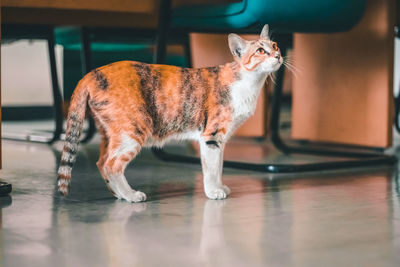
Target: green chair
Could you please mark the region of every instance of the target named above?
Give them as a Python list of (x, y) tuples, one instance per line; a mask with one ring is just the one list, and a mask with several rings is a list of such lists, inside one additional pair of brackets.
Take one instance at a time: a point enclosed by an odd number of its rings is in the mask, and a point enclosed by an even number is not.
[[(254, 33), (259, 33), (264, 24), (269, 24), (274, 34), (274, 40), (278, 42), (282, 55), (285, 56), (287, 48), (291, 46), (292, 34), (296, 32), (311, 33), (319, 33), (340, 32), (349, 30), (359, 21), (365, 10), (366, 0), (246, 0), (237, 3), (213, 5), (202, 5), (182, 6), (172, 11), (170, 26), (173, 29), (185, 30), (189, 32)], [(234, 168), (274, 173), (283, 172), (292, 172), (320, 170), (364, 166), (375, 164), (391, 164), (397, 161), (396, 156), (388, 156), (376, 153), (326, 149), (317, 148), (311, 144), (305, 145), (289, 145), (282, 140), (279, 133), (280, 104), (281, 100), (284, 71), (282, 67), (278, 72), (272, 100), (272, 106), (270, 126), (271, 132), (271, 140), (275, 147), (286, 154), (297, 153), (335, 157), (352, 158), (351, 160), (322, 162), (302, 164), (265, 164), (225, 161), (223, 166)], [(201, 164), (198, 158), (168, 153), (161, 149), (154, 149), (154, 154), (162, 160)]]

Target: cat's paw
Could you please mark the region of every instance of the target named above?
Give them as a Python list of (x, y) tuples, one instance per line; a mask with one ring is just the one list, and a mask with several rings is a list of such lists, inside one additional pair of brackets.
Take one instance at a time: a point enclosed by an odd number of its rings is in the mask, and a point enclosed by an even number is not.
[(222, 187), (222, 188), (226, 194), (226, 195), (230, 195), (231, 191), (229, 187), (223, 184)]
[(138, 191), (136, 191), (132, 190), (131, 192), (122, 196), (121, 198), (124, 199), (129, 202), (142, 202), (146, 200), (146, 194), (142, 192)]
[(223, 185), (223, 186), (211, 189), (205, 191), (206, 196), (210, 199), (225, 199), (230, 194), (230, 190), (227, 186)]

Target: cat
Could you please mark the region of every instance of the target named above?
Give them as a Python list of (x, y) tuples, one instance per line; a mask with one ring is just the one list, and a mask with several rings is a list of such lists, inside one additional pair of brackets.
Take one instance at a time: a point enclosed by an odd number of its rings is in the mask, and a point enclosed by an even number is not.
[(269, 37), (269, 27), (265, 24), (258, 40), (248, 41), (235, 34), (229, 34), (228, 39), (229, 47), (234, 58), (234, 62), (214, 67), (194, 69), (165, 65), (148, 64), (132, 61), (120, 61), (96, 69), (84, 76), (74, 91), (69, 108), (65, 143), (58, 172), (58, 191), (67, 196), (71, 175), (72, 167), (75, 161), (78, 148), (78, 144), (86, 111), (89, 108), (102, 138), (100, 145), (100, 155), (97, 165), (101, 175), (112, 194), (119, 199), (123, 199), (129, 202), (140, 202), (146, 200), (146, 194), (131, 188), (124, 175), (124, 171), (129, 162), (133, 160), (143, 146), (160, 146), (173, 139), (199, 141), (204, 184), (204, 192), (209, 199), (225, 199), (230, 193), (230, 189), (221, 181), (224, 146), (235, 130), (249, 117), (254, 113), (258, 96), (268, 76), (279, 69), (283, 62), (279, 47)]

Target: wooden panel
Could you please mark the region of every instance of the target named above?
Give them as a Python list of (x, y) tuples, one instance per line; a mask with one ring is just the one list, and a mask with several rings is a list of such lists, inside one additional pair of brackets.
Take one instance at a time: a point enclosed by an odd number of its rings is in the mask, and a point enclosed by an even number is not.
[[(84, 0), (86, 1), (78, 0), (2, 0), (2, 5), (6, 7), (29, 8), (62, 9), (85, 10), (100, 11), (121, 12), (144, 13), (154, 13), (160, 0)], [(173, 0), (172, 2), (173, 6), (204, 4), (221, 4), (228, 3), (239, 2), (242, 0)]]
[[(74, 0), (2, 0), (3, 10), (2, 9), (3, 22), (7, 23), (26, 24), (68, 25), (110, 27), (157, 28), (158, 8), (160, 0), (95, 0), (86, 1)], [(210, 3), (215, 3), (211, 0), (176, 0), (172, 2), (176, 6), (187, 4)], [(238, 0), (215, 0), (219, 3), (235, 2)]]
[(2, 9), (3, 23), (28, 24), (62, 25), (92, 26), (111, 27), (126, 27), (149, 28), (156, 28), (157, 24), (157, 18), (156, 14), (130, 13), (98, 11), (78, 10), (45, 9), (21, 8), (10, 7)]
[[(193, 33), (191, 36), (191, 46), (193, 67), (205, 67), (214, 66), (233, 61), (233, 58), (228, 46), (227, 34), (201, 34)], [(267, 102), (266, 90), (264, 90), (259, 97), (257, 107), (254, 115), (250, 118), (236, 131), (235, 135), (242, 136), (260, 137), (266, 135), (267, 115), (267, 110), (265, 106)], [(258, 35), (243, 35), (244, 38), (248, 40), (258, 38)]]
[(78, 0), (2, 0), (2, 6), (7, 7), (30, 8), (43, 8), (62, 9), (85, 10), (100, 11), (121, 12), (144, 13), (155, 13), (158, 1), (159, 0), (145, 0), (147, 1), (139, 0), (84, 0), (86, 1)]
[(293, 81), (292, 137), (298, 139), (335, 142), (378, 147), (389, 147), (392, 143), (393, 68), (394, 48), (394, 22), (395, 15), (394, 0), (369, 0), (367, 6), (366, 13), (359, 24), (349, 32), (332, 34), (296, 34), (294, 38), (294, 57), (297, 66), (302, 70)]
[(89, 26), (120, 27), (155, 28), (157, 24), (157, 15), (159, 0), (142, 1), (138, 0), (91, 0), (87, 1), (73, 0), (2, 0), (3, 10), (2, 9), (3, 23), (30, 24), (67, 25)]

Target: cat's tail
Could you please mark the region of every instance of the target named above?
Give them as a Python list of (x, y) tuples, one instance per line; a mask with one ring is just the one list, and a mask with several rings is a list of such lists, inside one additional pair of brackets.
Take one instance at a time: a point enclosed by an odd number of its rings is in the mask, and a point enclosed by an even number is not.
[(78, 145), (86, 113), (87, 103), (89, 95), (88, 89), (86, 85), (87, 83), (84, 77), (78, 84), (72, 96), (69, 109), (67, 122), (67, 126), (64, 146), (58, 171), (58, 191), (65, 196), (68, 194), (68, 190), (71, 178), (71, 173), (73, 165), (75, 162), (78, 149)]

